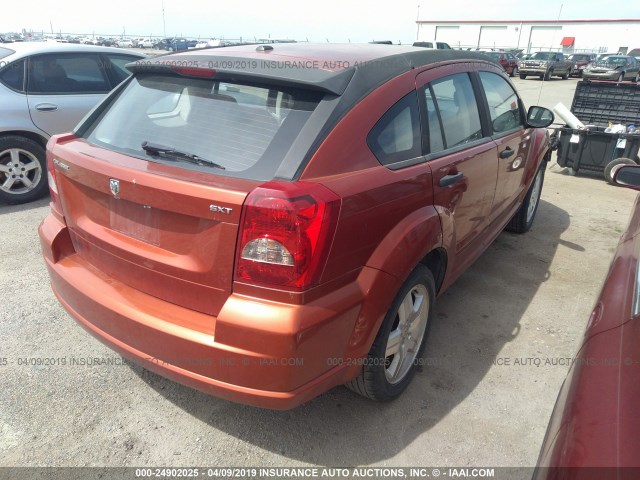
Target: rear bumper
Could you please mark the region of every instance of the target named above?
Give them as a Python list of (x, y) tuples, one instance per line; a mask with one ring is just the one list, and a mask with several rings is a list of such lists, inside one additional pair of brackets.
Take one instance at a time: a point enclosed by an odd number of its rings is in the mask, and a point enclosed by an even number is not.
[[(111, 278), (88, 263), (74, 251), (65, 225), (56, 216), (49, 214), (38, 229), (43, 253), (51, 279), (52, 289), (63, 306), (83, 327), (108, 346), (132, 361), (167, 378), (210, 394), (233, 401), (266, 408), (281, 409), (292, 408), (353, 377), (358, 370), (353, 363), (341, 360), (354, 351), (354, 332), (362, 332), (364, 295), (395, 288), (396, 279), (377, 270), (365, 268), (356, 281), (307, 305), (293, 305), (266, 301), (232, 293), (217, 317), (190, 310), (148, 295)], [(365, 323), (370, 331), (374, 329), (378, 318)]]

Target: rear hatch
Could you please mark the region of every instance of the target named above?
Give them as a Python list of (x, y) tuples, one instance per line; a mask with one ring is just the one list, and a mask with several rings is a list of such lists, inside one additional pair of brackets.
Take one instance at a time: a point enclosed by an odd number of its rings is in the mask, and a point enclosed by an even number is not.
[(234, 259), (242, 205), (250, 190), (276, 176), (293, 143), (322, 97), (321, 93), (266, 85), (248, 85), (168, 74), (138, 74), (76, 131), (78, 136), (52, 146), (57, 186), (65, 218), (77, 253), (88, 263), (111, 278), (148, 294), (178, 305), (212, 315), (218, 315), (232, 288)]

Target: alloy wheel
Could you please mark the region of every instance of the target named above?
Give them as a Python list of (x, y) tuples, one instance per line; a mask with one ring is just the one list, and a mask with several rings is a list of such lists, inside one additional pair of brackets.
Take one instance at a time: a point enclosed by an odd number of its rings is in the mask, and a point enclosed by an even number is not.
[(41, 166), (35, 155), (26, 150), (18, 148), (11, 148), (0, 152), (0, 190), (7, 193), (17, 195), (26, 193), (34, 189), (39, 183), (43, 174)]
[(393, 326), (388, 337), (385, 353), (385, 374), (387, 381), (391, 384), (396, 384), (403, 380), (409, 371), (417, 356), (426, 329), (430, 307), (427, 289), (423, 284), (417, 284), (406, 295), (398, 308)]

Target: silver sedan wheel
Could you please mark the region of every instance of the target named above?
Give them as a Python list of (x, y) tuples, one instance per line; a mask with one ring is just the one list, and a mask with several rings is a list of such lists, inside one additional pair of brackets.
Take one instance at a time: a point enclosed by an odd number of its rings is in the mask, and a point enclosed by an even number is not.
[(400, 305), (396, 313), (396, 317), (388, 338), (385, 353), (385, 374), (387, 381), (391, 384), (396, 384), (403, 380), (412, 367), (421, 345), (426, 329), (430, 307), (428, 291), (424, 285), (418, 283), (407, 294)]
[(542, 170), (539, 170), (536, 176), (532, 190), (527, 211), (527, 215), (526, 220), (527, 224), (531, 222), (535, 213), (541, 192), (542, 180)]
[(18, 195), (26, 193), (34, 189), (39, 183), (43, 174), (41, 166), (35, 155), (26, 150), (18, 148), (11, 148), (0, 152), (0, 190), (7, 193)]

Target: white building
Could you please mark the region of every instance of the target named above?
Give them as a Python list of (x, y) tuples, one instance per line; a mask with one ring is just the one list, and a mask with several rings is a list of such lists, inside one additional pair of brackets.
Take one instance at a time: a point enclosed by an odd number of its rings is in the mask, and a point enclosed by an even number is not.
[(509, 49), (515, 48), (524, 50), (525, 53), (543, 50), (561, 51), (568, 54), (575, 52), (626, 52), (640, 47), (640, 19), (612, 19), (608, 20), (555, 20), (499, 21), (495, 20), (481, 21), (441, 21), (417, 20), (417, 41), (439, 41), (448, 43), (452, 48)]

